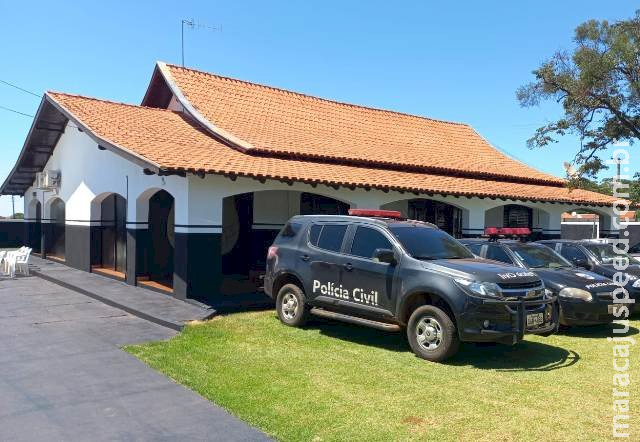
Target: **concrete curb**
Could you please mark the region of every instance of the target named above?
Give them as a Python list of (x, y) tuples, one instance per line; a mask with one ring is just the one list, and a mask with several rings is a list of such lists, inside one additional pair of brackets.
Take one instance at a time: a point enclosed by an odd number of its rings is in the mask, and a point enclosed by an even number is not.
[[(112, 307), (117, 308), (128, 313), (140, 318), (156, 324), (176, 331), (180, 331), (184, 328), (185, 324), (172, 322), (153, 316), (141, 311), (111, 300), (72, 284), (63, 281), (45, 274), (32, 268), (31, 274), (60, 286), (89, 297)], [(206, 320), (211, 318), (217, 313), (213, 309), (210, 314), (201, 320)]]

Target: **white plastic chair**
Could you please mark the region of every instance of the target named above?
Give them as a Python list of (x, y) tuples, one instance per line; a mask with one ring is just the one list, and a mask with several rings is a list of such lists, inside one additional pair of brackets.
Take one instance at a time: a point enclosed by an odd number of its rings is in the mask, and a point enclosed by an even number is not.
[(15, 272), (17, 255), (13, 252), (8, 252), (4, 260), (4, 272), (6, 275), (7, 273), (10, 278), (14, 278), (15, 276)]
[(3, 273), (7, 273), (4, 271), (5, 265), (5, 260), (7, 253), (6, 251), (0, 251), (0, 268), (1, 268), (0, 272)]
[(28, 267), (29, 259), (32, 249), (26, 247), (23, 253), (19, 253), (15, 255), (14, 270), (14, 275), (16, 271), (25, 275), (25, 276), (29, 276), (29, 269)]

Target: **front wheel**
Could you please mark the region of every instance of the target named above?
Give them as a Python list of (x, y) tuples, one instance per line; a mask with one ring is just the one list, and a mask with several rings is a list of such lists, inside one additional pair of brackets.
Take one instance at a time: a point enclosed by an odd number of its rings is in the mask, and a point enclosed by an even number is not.
[(308, 319), (309, 311), (304, 294), (301, 288), (294, 284), (286, 284), (279, 290), (276, 300), (276, 308), (279, 319), (286, 325), (297, 327), (304, 325)]
[(457, 333), (456, 327), (451, 318), (443, 310), (431, 305), (426, 305), (418, 308), (413, 312), (409, 320), (407, 328), (407, 336), (410, 346), (415, 354), (424, 359), (434, 362), (441, 362), (453, 356), (458, 350), (460, 342)]

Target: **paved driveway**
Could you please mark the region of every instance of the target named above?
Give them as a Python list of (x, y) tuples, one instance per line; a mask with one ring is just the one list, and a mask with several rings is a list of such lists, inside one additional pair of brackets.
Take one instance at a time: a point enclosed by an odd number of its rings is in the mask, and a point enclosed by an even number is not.
[(264, 440), (265, 436), (194, 393), (176, 384), (120, 349), (122, 345), (170, 338), (175, 332), (103, 304), (90, 298), (35, 277), (0, 281), (0, 440), (210, 440)]

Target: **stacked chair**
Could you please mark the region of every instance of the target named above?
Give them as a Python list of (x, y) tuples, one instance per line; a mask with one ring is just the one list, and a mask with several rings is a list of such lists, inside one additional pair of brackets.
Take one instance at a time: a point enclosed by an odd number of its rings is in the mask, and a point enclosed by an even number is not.
[(3, 273), (8, 275), (11, 279), (15, 277), (16, 272), (28, 276), (29, 274), (29, 259), (32, 249), (24, 246), (19, 249), (20, 250), (7, 252), (5, 251), (0, 251), (0, 265)]

